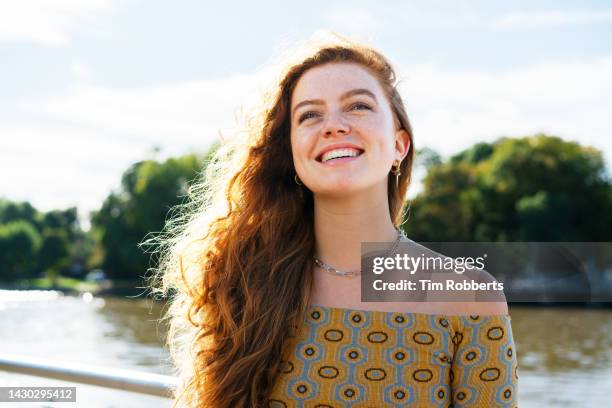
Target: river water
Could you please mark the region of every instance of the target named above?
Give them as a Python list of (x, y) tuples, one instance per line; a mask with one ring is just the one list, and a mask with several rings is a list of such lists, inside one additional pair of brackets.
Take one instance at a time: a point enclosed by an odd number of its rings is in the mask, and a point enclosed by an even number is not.
[[(163, 313), (161, 304), (148, 300), (109, 298), (71, 297), (48, 291), (40, 292), (18, 292), (0, 291), (0, 352), (40, 357), (57, 360), (164, 374), (171, 374), (169, 355), (163, 347), (165, 326), (157, 321)], [(511, 307), (510, 312), (519, 361), (519, 384), (520, 408), (559, 407), (609, 407), (612, 389), (612, 310), (597, 310), (562, 308)], [(77, 386), (77, 403), (55, 404), (66, 407), (107, 408), (115, 407), (144, 408), (171, 407), (169, 399), (15, 374), (0, 371), (0, 386)], [(19, 403), (17, 407), (49, 407), (53, 404)], [(0, 402), (0, 407), (10, 406)]]

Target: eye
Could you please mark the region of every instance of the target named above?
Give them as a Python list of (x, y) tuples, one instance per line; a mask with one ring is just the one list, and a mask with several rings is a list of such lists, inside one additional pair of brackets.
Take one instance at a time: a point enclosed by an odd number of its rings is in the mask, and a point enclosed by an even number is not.
[[(319, 115), (316, 112), (312, 111), (308, 111), (301, 115), (298, 120), (298, 123), (300, 123), (307, 119), (309, 119), (316, 116), (317, 115)], [(313, 116), (314, 114), (315, 116)]]
[(355, 110), (355, 108), (358, 108), (359, 110), (364, 109), (371, 110), (371, 108), (370, 106), (366, 104), (361, 102), (358, 102), (350, 106), (349, 110)]

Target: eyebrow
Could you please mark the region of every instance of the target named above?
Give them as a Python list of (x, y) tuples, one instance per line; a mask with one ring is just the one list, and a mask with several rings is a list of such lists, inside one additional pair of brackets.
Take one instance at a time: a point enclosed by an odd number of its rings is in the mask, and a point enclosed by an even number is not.
[[(340, 96), (340, 100), (343, 100), (355, 95), (359, 95), (361, 94), (370, 96), (373, 99), (378, 103), (377, 99), (373, 92), (367, 89), (363, 88), (359, 88), (351, 90), (346, 92)], [(299, 103), (295, 106), (291, 115), (295, 115), (295, 113), (299, 107), (310, 104), (315, 104), (319, 105), (324, 104), (324, 101), (320, 99), (316, 99), (312, 100), (305, 100)]]

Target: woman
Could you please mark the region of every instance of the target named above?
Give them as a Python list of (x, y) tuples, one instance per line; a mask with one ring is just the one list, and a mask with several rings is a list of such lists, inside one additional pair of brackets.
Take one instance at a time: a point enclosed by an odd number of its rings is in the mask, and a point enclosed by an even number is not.
[(183, 383), (176, 395), (175, 406), (222, 407), (466, 406), (516, 406), (516, 358), (506, 302), (389, 302), (361, 303), (359, 274), (362, 242), (410, 242), (399, 229), (414, 158), (413, 134), (389, 63), (377, 50), (340, 38), (332, 43), (317, 46), (312, 53), (285, 68), (259, 120), (252, 121), (246, 144), (220, 149), (208, 165), (205, 180), (193, 189), (192, 208), (176, 221), (161, 256), (162, 291), (172, 293), (170, 346)]

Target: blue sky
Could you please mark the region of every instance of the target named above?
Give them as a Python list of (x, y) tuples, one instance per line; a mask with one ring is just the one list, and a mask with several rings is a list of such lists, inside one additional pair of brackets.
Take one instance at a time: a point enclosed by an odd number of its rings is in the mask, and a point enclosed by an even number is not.
[[(431, 147), (448, 156), (478, 141), (545, 132), (600, 148), (612, 163), (612, 126), (609, 119), (612, 106), (612, 1), (387, 1), (375, 5), (373, 1), (247, 2), (108, 0), (22, 0), (0, 3), (0, 187), (0, 196), (15, 200), (28, 200), (43, 210), (78, 205), (83, 216), (99, 206), (110, 190), (118, 186), (121, 173), (133, 162), (148, 157), (162, 158), (192, 150), (204, 150), (220, 131), (229, 134), (237, 127), (240, 109), (252, 105), (270, 72), (270, 60), (293, 41), (307, 39), (315, 30), (328, 29), (363, 40), (381, 49), (395, 64), (402, 79), (401, 89), (415, 133), (416, 147)], [(153, 145), (163, 148), (156, 157), (152, 152)], [(416, 182), (411, 195), (419, 190)]]

